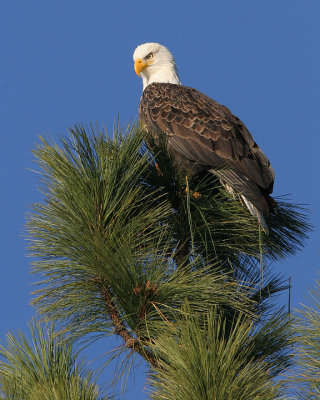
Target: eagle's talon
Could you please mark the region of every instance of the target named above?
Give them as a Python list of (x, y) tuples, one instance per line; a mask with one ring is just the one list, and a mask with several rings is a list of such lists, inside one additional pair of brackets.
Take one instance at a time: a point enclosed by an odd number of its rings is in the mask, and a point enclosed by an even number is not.
[(188, 191), (195, 199), (199, 199), (201, 196), (201, 194), (200, 193), (196, 191), (188, 190), (188, 187), (185, 188), (185, 192), (187, 195)]
[(155, 167), (157, 171), (159, 176), (163, 176), (163, 173), (160, 168), (158, 164), (159, 163), (155, 163)]

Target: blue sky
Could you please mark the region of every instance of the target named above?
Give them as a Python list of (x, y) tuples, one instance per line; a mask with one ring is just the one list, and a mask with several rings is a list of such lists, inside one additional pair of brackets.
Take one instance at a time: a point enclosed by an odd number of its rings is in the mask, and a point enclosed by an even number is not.
[[(293, 202), (308, 204), (312, 224), (316, 227), (305, 247), (299, 254), (273, 266), (274, 271), (292, 277), (292, 303), (294, 307), (306, 301), (306, 293), (316, 279), (320, 255), (319, 230), (319, 124), (318, 120), (320, 101), (319, 0), (274, 0), (178, 1), (118, 1), (19, 0), (8, 2), (2, 1), (0, 7), (0, 67), (1, 197), (0, 338), (4, 338), (8, 330), (24, 329), (34, 310), (29, 305), (32, 279), (30, 275), (24, 235), (25, 214), (33, 202), (41, 201), (41, 194), (37, 189), (38, 177), (29, 170), (36, 169), (31, 152), (39, 134), (57, 138), (76, 122), (105, 124), (111, 131), (114, 119), (118, 114), (121, 122), (126, 123), (137, 119), (137, 110), (143, 84), (133, 71), (132, 54), (138, 44), (153, 41), (165, 44), (175, 55), (181, 79), (185, 85), (197, 88), (228, 107), (244, 121), (258, 143), (270, 159), (276, 172), (275, 195), (289, 194)], [(143, 399), (144, 375), (140, 372), (130, 382), (126, 399)], [(94, 355), (106, 352), (113, 343), (95, 345)], [(278, 302), (285, 302), (287, 298), (283, 297)]]

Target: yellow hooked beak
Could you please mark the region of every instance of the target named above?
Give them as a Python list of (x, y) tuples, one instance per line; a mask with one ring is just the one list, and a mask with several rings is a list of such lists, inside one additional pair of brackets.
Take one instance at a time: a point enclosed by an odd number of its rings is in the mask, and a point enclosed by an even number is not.
[(147, 61), (145, 62), (139, 58), (135, 61), (134, 66), (134, 68), (137, 75), (140, 76), (141, 71), (155, 61), (153, 60)]

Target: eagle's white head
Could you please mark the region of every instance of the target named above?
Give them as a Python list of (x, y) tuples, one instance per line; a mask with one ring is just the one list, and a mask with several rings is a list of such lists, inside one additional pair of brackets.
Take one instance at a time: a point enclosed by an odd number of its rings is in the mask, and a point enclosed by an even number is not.
[(135, 50), (133, 56), (134, 64), (134, 68), (137, 75), (142, 77), (143, 83), (143, 91), (147, 85), (154, 82), (165, 83), (181, 84), (179, 78), (175, 61), (173, 56), (169, 50), (164, 46), (157, 43), (146, 43), (138, 46)]

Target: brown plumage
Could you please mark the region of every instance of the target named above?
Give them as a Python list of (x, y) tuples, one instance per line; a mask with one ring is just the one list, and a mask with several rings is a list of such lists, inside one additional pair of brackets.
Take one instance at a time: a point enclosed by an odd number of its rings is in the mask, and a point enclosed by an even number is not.
[(156, 138), (160, 131), (168, 136), (168, 148), (172, 153), (178, 166), (186, 170), (188, 174), (196, 174), (203, 170), (209, 171), (218, 177), (228, 189), (239, 194), (251, 213), (255, 215), (266, 232), (269, 232), (263, 217), (268, 215), (271, 202), (269, 194), (273, 191), (274, 172), (268, 159), (253, 139), (245, 125), (225, 107), (195, 89), (171, 83), (151, 83), (144, 90), (139, 107), (139, 118), (149, 132)]

